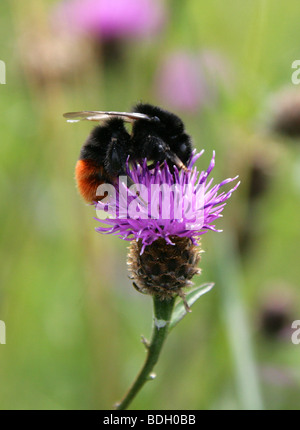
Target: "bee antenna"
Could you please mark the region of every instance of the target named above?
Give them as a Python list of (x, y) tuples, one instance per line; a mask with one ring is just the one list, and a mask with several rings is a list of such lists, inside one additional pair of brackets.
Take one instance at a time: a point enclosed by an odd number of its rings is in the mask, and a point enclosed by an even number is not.
[(188, 171), (188, 169), (185, 165), (176, 154), (169, 150), (167, 150), (166, 153), (167, 158), (173, 163), (177, 166), (178, 169), (181, 169), (185, 171)]

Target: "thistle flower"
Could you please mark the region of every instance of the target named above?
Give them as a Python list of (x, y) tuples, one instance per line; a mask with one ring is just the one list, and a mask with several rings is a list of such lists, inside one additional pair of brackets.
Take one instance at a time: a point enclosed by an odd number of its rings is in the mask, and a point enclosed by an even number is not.
[[(201, 271), (197, 267), (200, 257), (200, 236), (209, 230), (220, 232), (213, 223), (220, 217), (226, 201), (239, 184), (238, 182), (230, 191), (218, 193), (221, 187), (237, 178), (229, 178), (216, 185), (212, 185), (213, 179), (207, 180), (215, 164), (215, 156), (214, 152), (207, 170), (199, 172), (195, 164), (204, 151), (197, 154), (194, 152), (186, 169), (179, 172), (175, 166), (171, 169), (165, 161), (162, 165), (157, 164), (154, 169), (149, 168), (145, 159), (143, 163), (127, 164), (127, 175), (134, 184), (128, 187), (126, 183), (126, 175), (119, 183), (115, 192), (109, 192), (110, 197), (105, 201), (98, 202), (97, 206), (98, 220), (102, 225), (95, 229), (101, 233), (117, 235), (124, 240), (131, 241), (128, 260), (129, 269), (135, 287), (141, 292), (156, 295), (163, 299), (168, 299), (177, 295), (184, 297), (183, 288), (191, 284), (192, 277)], [(105, 185), (97, 194), (102, 196), (107, 190)], [(104, 209), (109, 217), (102, 219)]]
[(258, 311), (257, 318), (258, 316), (258, 329), (260, 333), (270, 340), (277, 341), (286, 340), (290, 341), (292, 332), (292, 323), (295, 319), (295, 309), (294, 307), (295, 299), (293, 291), (290, 287), (291, 286), (284, 284), (276, 283), (271, 286), (273, 288), (272, 292), (267, 291), (262, 298)]
[(204, 107), (215, 103), (218, 99), (222, 87), (225, 91), (231, 90), (233, 78), (231, 68), (226, 57), (217, 51), (207, 49), (202, 51), (184, 51), (186, 50), (175, 51), (167, 55), (163, 60), (157, 72), (155, 83), (155, 90), (158, 97), (171, 106), (184, 111), (196, 112)]
[(290, 87), (286, 87), (271, 96), (268, 103), (269, 105), (267, 109), (267, 121), (270, 131), (285, 137), (292, 139), (298, 139), (300, 135), (300, 92), (298, 88)]
[(156, 0), (66, 0), (58, 5), (54, 12), (54, 17), (57, 24), (76, 33), (83, 33), (105, 39), (110, 39), (148, 36), (156, 33), (164, 22), (165, 16), (163, 5)]
[(26, 15), (22, 21), (22, 30), (18, 39), (18, 54), (25, 72), (31, 84), (37, 85), (39, 88), (48, 87), (59, 82), (65, 82), (77, 76), (82, 76), (86, 71), (93, 58), (93, 52), (90, 45), (87, 40), (77, 36), (53, 27), (47, 16), (43, 16), (41, 11), (37, 16)]

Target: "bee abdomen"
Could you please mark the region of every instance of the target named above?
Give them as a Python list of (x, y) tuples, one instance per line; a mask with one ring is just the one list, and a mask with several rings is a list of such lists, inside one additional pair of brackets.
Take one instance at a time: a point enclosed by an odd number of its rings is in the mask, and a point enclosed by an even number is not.
[(103, 167), (96, 164), (94, 160), (88, 159), (81, 159), (77, 161), (75, 172), (75, 176), (77, 184), (78, 189), (83, 198), (90, 203), (94, 202), (102, 199), (96, 196), (98, 186), (106, 182), (110, 182), (109, 179), (105, 176)]

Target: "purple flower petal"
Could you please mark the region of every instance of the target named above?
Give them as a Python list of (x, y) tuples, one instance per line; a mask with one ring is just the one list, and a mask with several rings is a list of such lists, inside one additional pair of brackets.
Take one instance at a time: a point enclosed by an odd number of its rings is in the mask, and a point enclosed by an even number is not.
[[(168, 244), (173, 244), (171, 236), (188, 237), (196, 244), (196, 238), (210, 230), (220, 232), (213, 223), (220, 217), (227, 200), (239, 185), (239, 182), (227, 192), (218, 193), (221, 187), (237, 179), (237, 177), (227, 179), (211, 187), (212, 179), (207, 182), (208, 177), (214, 167), (215, 161), (215, 152), (206, 171), (198, 171), (195, 163), (204, 151), (196, 154), (194, 150), (186, 171), (174, 169), (174, 173), (171, 172), (167, 163), (157, 164), (155, 168), (150, 170), (147, 165), (147, 159), (141, 164), (134, 163), (130, 166), (127, 161), (127, 175), (135, 182), (138, 191), (140, 185), (144, 188), (144, 192), (138, 197), (127, 189), (123, 183), (117, 190), (117, 202), (111, 202), (110, 215), (116, 216), (105, 219), (96, 219), (103, 225), (95, 229), (100, 233), (117, 235), (124, 240), (142, 240), (142, 253), (146, 246), (163, 237)], [(96, 206), (98, 210), (103, 210), (105, 205), (100, 202)], [(127, 213), (127, 218), (119, 217), (120, 213)], [(139, 211), (131, 210), (137, 206)], [(126, 199), (122, 194), (127, 191)]]
[(126, 37), (147, 36), (154, 34), (160, 29), (165, 19), (165, 13), (162, 3), (156, 0), (65, 0), (58, 5), (54, 11), (54, 21), (57, 26), (76, 33), (83, 33), (95, 35), (106, 39)]

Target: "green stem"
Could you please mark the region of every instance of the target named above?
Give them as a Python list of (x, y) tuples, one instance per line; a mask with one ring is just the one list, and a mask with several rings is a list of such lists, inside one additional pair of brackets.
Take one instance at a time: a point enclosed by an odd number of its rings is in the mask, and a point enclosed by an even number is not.
[(117, 411), (126, 409), (137, 394), (148, 380), (151, 380), (151, 373), (154, 367), (157, 362), (163, 345), (168, 333), (168, 329), (174, 305), (175, 298), (168, 300), (160, 300), (157, 296), (153, 296), (154, 314), (154, 320), (151, 341), (147, 348), (148, 350), (146, 359), (144, 364), (132, 385), (123, 399), (116, 406)]

